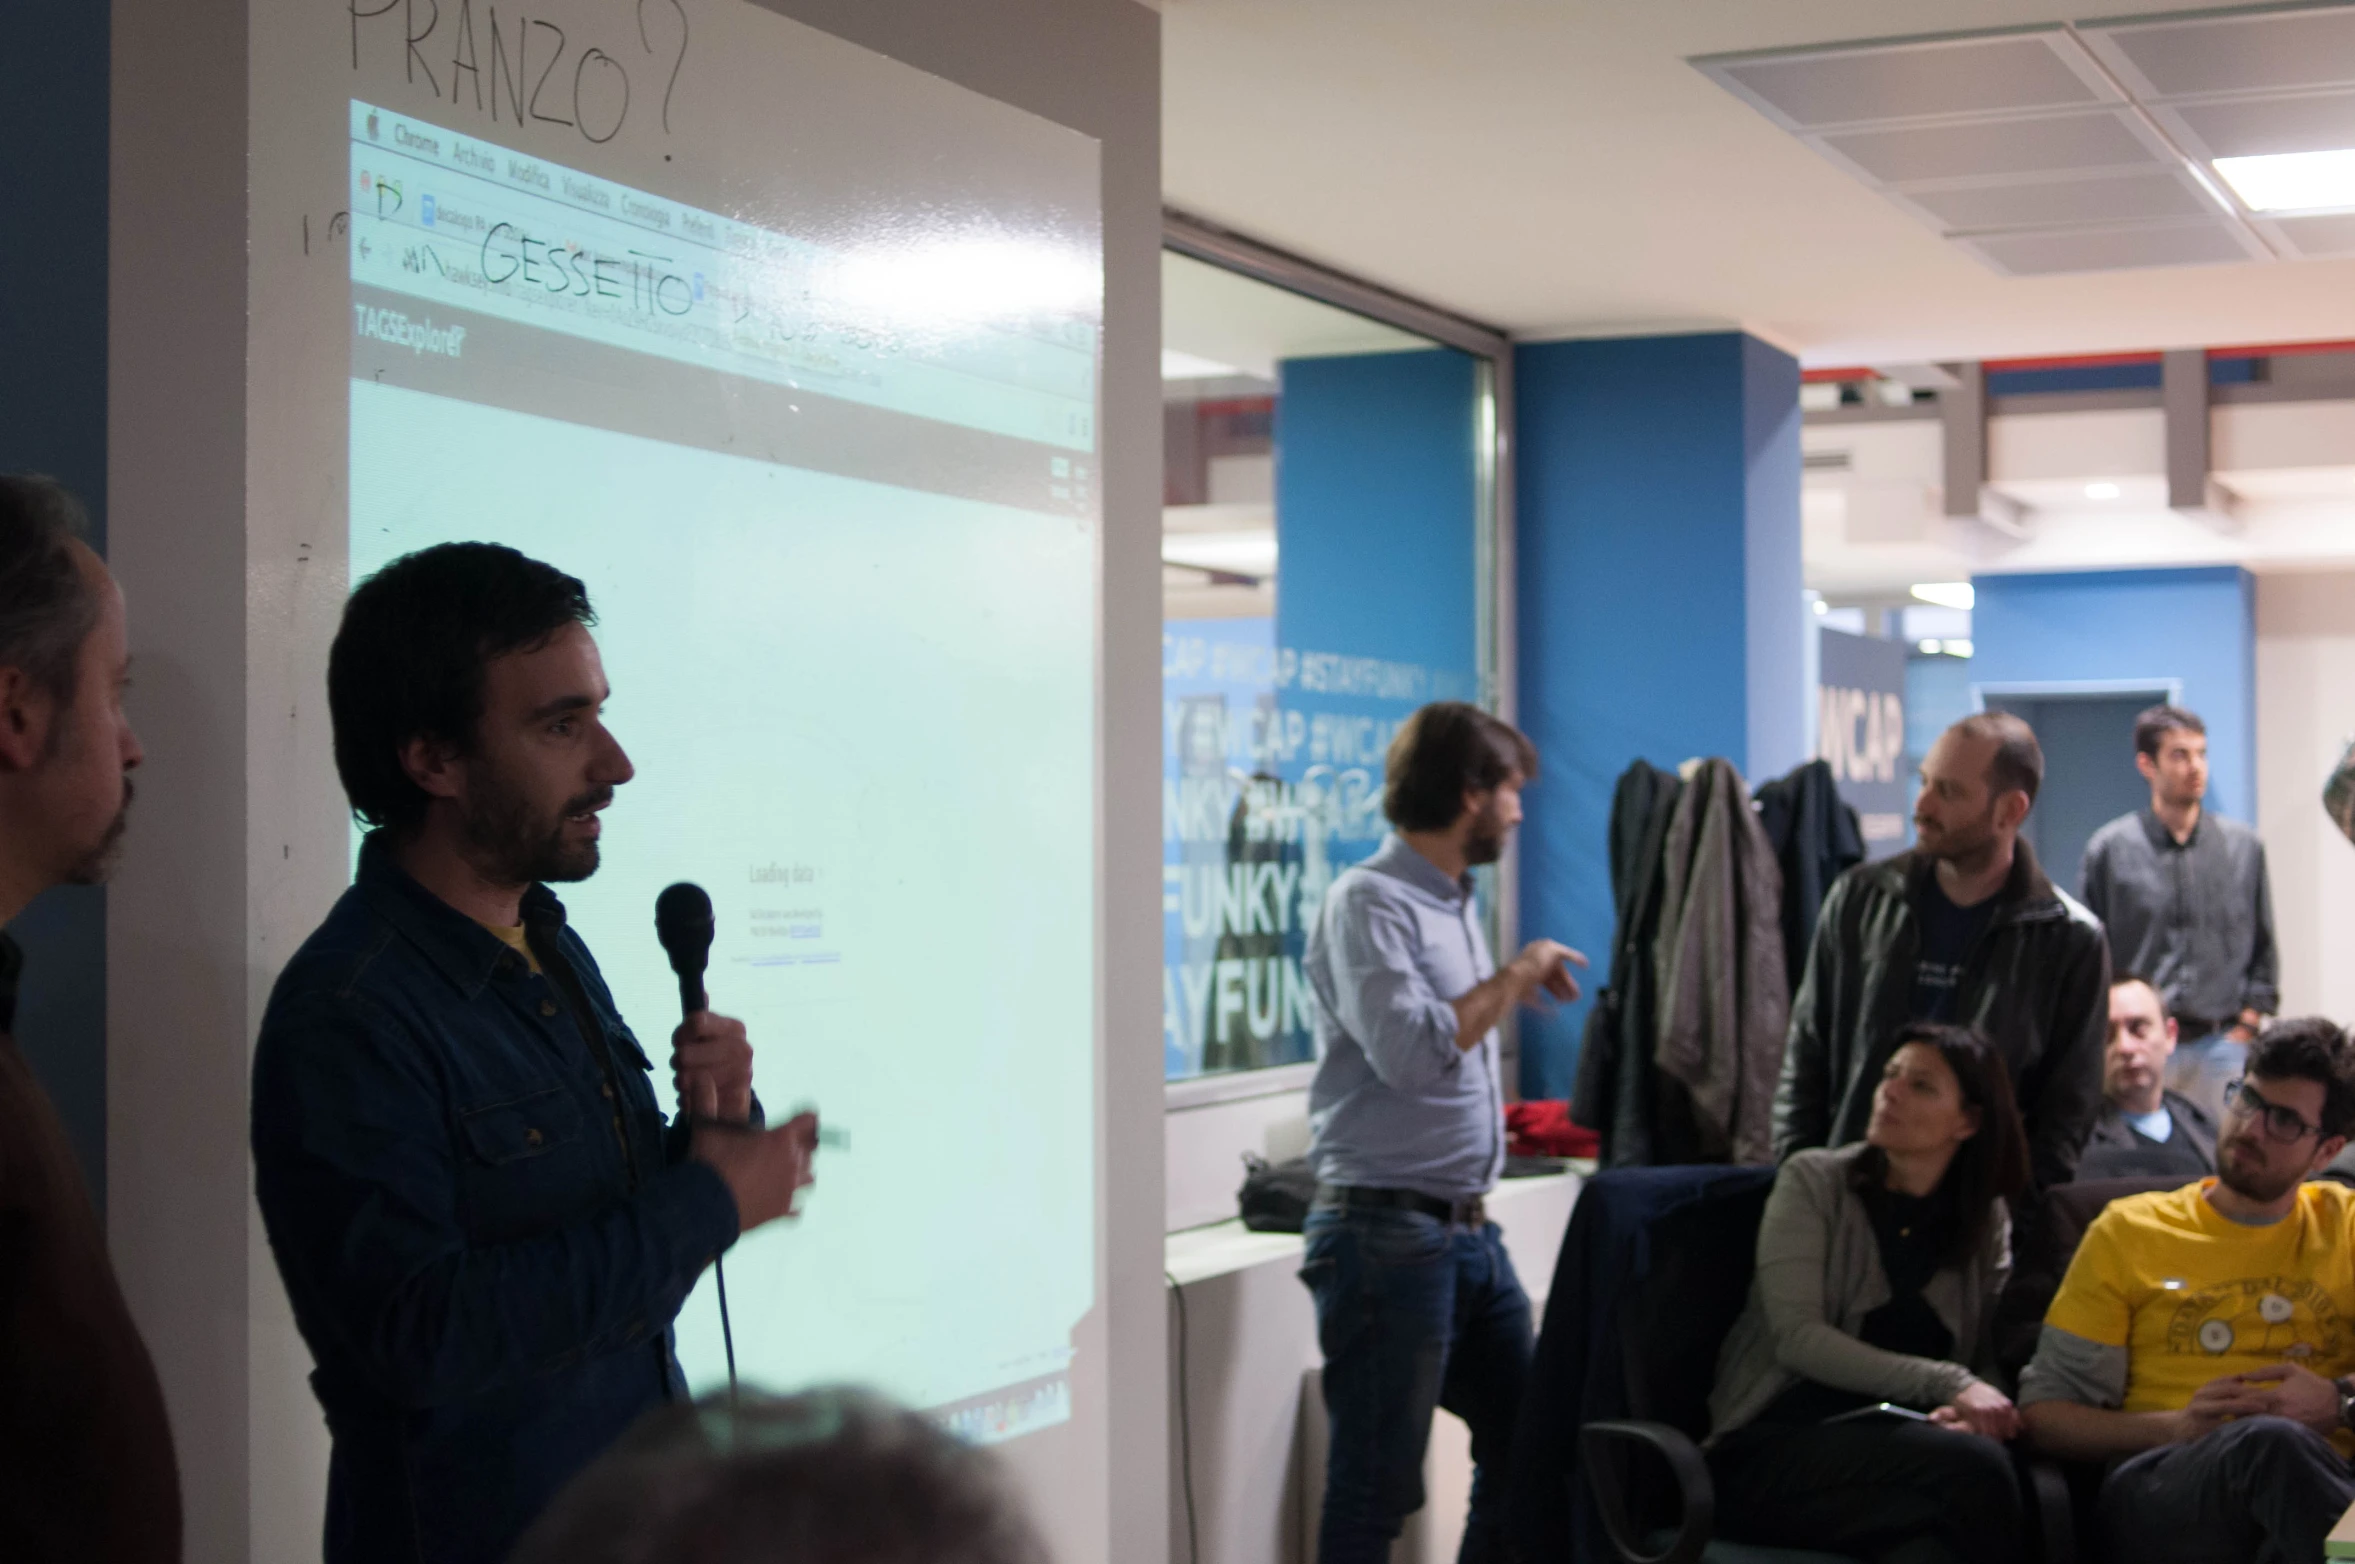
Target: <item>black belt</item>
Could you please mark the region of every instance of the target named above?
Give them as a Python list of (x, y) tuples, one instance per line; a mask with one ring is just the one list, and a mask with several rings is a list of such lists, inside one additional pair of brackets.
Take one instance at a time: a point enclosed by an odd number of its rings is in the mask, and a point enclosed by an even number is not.
[(2239, 1024), (2237, 1016), (2229, 1020), (2211, 1020), (2190, 1016), (2178, 1015), (2173, 1017), (2177, 1024), (2180, 1037), (2186, 1043), (2199, 1041), (2211, 1036), (2221, 1035)]
[(1479, 1229), (1486, 1224), (1483, 1196), (1475, 1195), (1451, 1201), (1403, 1189), (1319, 1184), (1314, 1191), (1314, 1206), (1332, 1209), (1400, 1209), (1418, 1212), (1448, 1223)]

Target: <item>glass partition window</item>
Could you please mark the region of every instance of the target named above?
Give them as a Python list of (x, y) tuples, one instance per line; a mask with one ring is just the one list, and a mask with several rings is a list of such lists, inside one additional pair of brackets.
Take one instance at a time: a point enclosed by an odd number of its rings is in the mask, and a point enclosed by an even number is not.
[(1314, 1056), (1311, 995), (1300, 964), (1308, 927), (1335, 876), (1377, 849), (1387, 827), (1381, 808), (1382, 757), (1401, 720), (1428, 700), (1482, 700), (1487, 687), (1484, 438), (1491, 427), (1485, 362), (1468, 353), (1173, 252), (1164, 256), (1164, 1063), (1170, 1080), (1307, 1062)]

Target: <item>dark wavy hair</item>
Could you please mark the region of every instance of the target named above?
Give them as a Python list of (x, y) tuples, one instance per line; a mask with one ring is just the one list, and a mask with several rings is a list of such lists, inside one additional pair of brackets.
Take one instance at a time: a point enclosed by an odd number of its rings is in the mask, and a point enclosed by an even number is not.
[[(1960, 1266), (1981, 1250), (1996, 1200), (2013, 1201), (2029, 1187), (2030, 1169), (2027, 1140), (2007, 1065), (1988, 1040), (1973, 1027), (1915, 1021), (1898, 1031), (1890, 1053), (1916, 1042), (1938, 1051), (1956, 1078), (1965, 1104), (1979, 1112), (1979, 1130), (1958, 1148), (1941, 1184), (1953, 1193), (1958, 1218), (1942, 1265)], [(1878, 1147), (1871, 1147), (1857, 1159), (1855, 1175), (1859, 1183), (1878, 1183), (1886, 1176), (1887, 1160)]]
[(1537, 776), (1538, 760), (1534, 745), (1515, 728), (1470, 703), (1449, 701), (1428, 704), (1411, 713), (1396, 732), (1387, 752), (1383, 807), (1385, 815), (1401, 831), (1439, 831), (1451, 827), (1464, 814), (1464, 794), (1492, 789), (1516, 775), (1524, 784)]
[(496, 657), (538, 646), (567, 625), (596, 622), (582, 582), (511, 548), (474, 541), (438, 545), (397, 558), (358, 585), (347, 602), (329, 657), (327, 682), (336, 766), (355, 816), (368, 825), (406, 832), (422, 822), (430, 799), (401, 765), (400, 750), (417, 736), (441, 739), (473, 754), (483, 708), (486, 666)]
[(2326, 1093), (2320, 1123), (2325, 1137), (2345, 1136), (2355, 1129), (2355, 1047), (2344, 1030), (2325, 1017), (2279, 1018), (2265, 1027), (2250, 1048), (2245, 1067), (2245, 1075), (2270, 1080), (2308, 1079), (2321, 1085)]
[(2138, 753), (2156, 760), (2168, 733), (2179, 730), (2205, 736), (2204, 721), (2194, 713), (2171, 704), (2162, 703), (2145, 709), (2136, 716), (2134, 727), (2134, 741)]

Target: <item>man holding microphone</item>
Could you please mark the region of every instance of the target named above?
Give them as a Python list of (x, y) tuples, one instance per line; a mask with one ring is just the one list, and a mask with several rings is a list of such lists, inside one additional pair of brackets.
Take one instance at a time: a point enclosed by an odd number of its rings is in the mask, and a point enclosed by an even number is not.
[(279, 976), (257, 1041), (251, 1125), (258, 1200), (297, 1321), (318, 1365), (312, 1379), (333, 1440), (325, 1547), (326, 1564), (497, 1564), (546, 1501), (647, 1409), (685, 1394), (671, 1324), (698, 1275), (745, 1230), (793, 1213), (816, 1143), (814, 1117), (761, 1131), (743, 1024), (698, 1012), (672, 1038), (680, 1121), (666, 1127), (649, 1081), (651, 1066), (548, 884), (587, 879), (599, 864), (600, 814), (634, 770), (600, 716), (608, 694), (581, 582), (505, 547), (452, 543), (403, 557), (361, 584), (347, 605), (329, 662), (328, 689), (338, 773), (368, 836), (353, 886)]

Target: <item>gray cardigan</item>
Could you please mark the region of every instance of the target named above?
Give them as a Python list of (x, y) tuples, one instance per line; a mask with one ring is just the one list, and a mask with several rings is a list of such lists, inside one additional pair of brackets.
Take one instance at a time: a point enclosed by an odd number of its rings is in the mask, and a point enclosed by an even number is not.
[[(1867, 1147), (1857, 1143), (1834, 1150), (1814, 1149), (1794, 1153), (1782, 1166), (1770, 1193), (1758, 1235), (1756, 1272), (1746, 1307), (1722, 1347), (1711, 1404), (1712, 1440), (1756, 1418), (1776, 1397), (1803, 1378), (1870, 1397), (1922, 1407), (1945, 1404), (1980, 1376), (1960, 1364), (1892, 1353), (1866, 1344), (1857, 1336), (1866, 1315), (1891, 1297), (1869, 1214), (1850, 1181), (1853, 1164)], [(2010, 1269), (2008, 1212), (1998, 1200), (1981, 1252), (1965, 1266), (1941, 1268), (1924, 1289), (1924, 1298), (1978, 1365), (1988, 1363), (1989, 1324)]]

